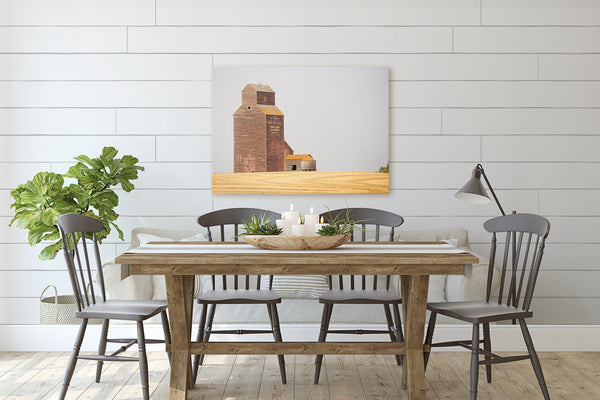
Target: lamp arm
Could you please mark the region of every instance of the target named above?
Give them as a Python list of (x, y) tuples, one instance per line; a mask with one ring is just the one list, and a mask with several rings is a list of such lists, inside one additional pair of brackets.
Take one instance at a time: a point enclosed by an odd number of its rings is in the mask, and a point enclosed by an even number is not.
[(477, 168), (480, 170), (489, 189), (493, 197), (503, 216), (505, 216), (506, 215), (494, 191), (487, 177), (481, 164), (478, 164)]

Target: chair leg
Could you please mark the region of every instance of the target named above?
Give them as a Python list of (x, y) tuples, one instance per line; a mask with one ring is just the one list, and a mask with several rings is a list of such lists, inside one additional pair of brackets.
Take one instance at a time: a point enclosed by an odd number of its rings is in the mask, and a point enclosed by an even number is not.
[[(487, 352), (491, 352), (491, 341), (489, 323), (483, 323), (483, 331), (484, 349)], [(490, 383), (492, 382), (492, 364), (486, 364), (486, 374), (487, 382)], [(491, 357), (486, 354), (484, 359), (487, 361), (491, 360)]]
[[(399, 304), (392, 304), (394, 316), (395, 326), (395, 333), (397, 341), (398, 342), (405, 342), (402, 330), (402, 326), (399, 308)], [(400, 357), (400, 364), (398, 365), (402, 365), (404, 356), (400, 354), (399, 359)]]
[[(105, 355), (107, 343), (108, 330), (109, 324), (109, 319), (104, 319), (102, 325), (100, 338), (98, 351), (98, 355)], [(101, 374), (103, 365), (103, 361), (97, 361), (96, 378), (96, 383), (100, 383)]]
[(531, 362), (539, 384), (545, 400), (550, 400), (550, 398), (540, 362), (534, 347), (532, 339), (524, 319), (519, 319), (519, 322), (525, 343), (529, 354), (531, 358)]
[[(207, 309), (208, 305), (203, 303), (200, 319), (196, 338), (196, 342), (204, 341), (204, 332), (206, 320)], [(193, 356), (193, 364), (192, 373), (193, 383), (195, 384), (200, 363), (200, 356), (202, 356), (197, 354)]]
[[(202, 341), (204, 342), (208, 342), (211, 335), (211, 331), (213, 323), (215, 313), (216, 309), (216, 304), (210, 304), (208, 310), (207, 322), (205, 326), (204, 333)], [(202, 365), (205, 357), (206, 356), (202, 354), (200, 355), (199, 356), (199, 365)]]
[[(437, 313), (431, 311), (425, 340), (424, 345), (429, 346), (431, 346), (437, 317)], [(426, 370), (428, 362), (431, 352), (431, 347), (430, 350), (426, 352), (424, 352), (424, 366), (425, 370)]]
[(88, 319), (82, 319), (76, 338), (72, 352), (68, 363), (63, 382), (63, 385), (59, 396), (59, 400), (64, 400), (77, 362), (81, 346), (85, 333), (88, 321)]
[[(166, 311), (162, 311), (164, 312), (161, 312), (161, 320), (164, 336), (166, 346), (167, 345), (171, 344), (171, 340), (170, 329), (169, 323)], [(171, 365), (172, 352), (167, 353), (169, 362)]]
[(474, 322), (473, 326), (472, 341), (472, 351), (470, 373), (470, 400), (477, 400), (478, 379), (479, 367), (479, 347), (480, 343), (479, 336), (479, 324)]
[[(282, 342), (282, 335), (281, 335), (279, 319), (276, 304), (267, 304), (268, 311), (270, 309), (269, 316), (271, 320), (274, 338), (276, 342)], [(282, 384), (286, 384), (287, 380), (286, 376), (285, 361), (283, 354), (279, 354), (278, 359)]]
[[(318, 342), (325, 342), (326, 338), (333, 306), (333, 304), (324, 304), (320, 330)], [(315, 367), (314, 384), (318, 384), (320, 375), (321, 368), (323, 357), (323, 355), (317, 355), (315, 361)]]
[(145, 400), (149, 400), (149, 385), (148, 368), (148, 364), (145, 345), (145, 337), (143, 323), (142, 321), (137, 321), (137, 332), (138, 336), (137, 340), (138, 344), (139, 362), (139, 368), (142, 387), (143, 399)]
[[(396, 338), (394, 325), (390, 309), (389, 304), (383, 304), (383, 306), (385, 313), (390, 339), (392, 342), (396, 342)], [(396, 357), (397, 365), (402, 365), (402, 361), (399, 355), (394, 356)]]

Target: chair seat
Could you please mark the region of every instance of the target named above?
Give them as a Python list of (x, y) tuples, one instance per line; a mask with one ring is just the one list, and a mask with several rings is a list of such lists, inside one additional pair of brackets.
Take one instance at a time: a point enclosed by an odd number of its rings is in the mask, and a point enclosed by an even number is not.
[(402, 301), (401, 296), (390, 290), (328, 290), (319, 297), (319, 303), (363, 304), (400, 304)]
[(259, 290), (253, 289), (251, 290), (214, 290), (203, 293), (196, 299), (199, 304), (262, 304), (281, 303), (281, 297), (274, 290)]
[(428, 303), (427, 308), (431, 311), (470, 323), (481, 323), (505, 320), (514, 319), (529, 318), (534, 314), (530, 311), (525, 311), (519, 308), (493, 302), (477, 301), (467, 301), (463, 302), (448, 302)]
[(84, 310), (75, 312), (75, 317), (80, 318), (95, 318), (106, 319), (129, 320), (142, 321), (152, 317), (167, 309), (167, 302), (159, 300), (110, 300), (105, 302), (101, 302), (87, 306)]

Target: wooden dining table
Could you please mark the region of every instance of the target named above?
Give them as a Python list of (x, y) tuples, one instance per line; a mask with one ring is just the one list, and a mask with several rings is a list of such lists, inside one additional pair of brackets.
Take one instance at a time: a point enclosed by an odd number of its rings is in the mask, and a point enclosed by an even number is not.
[[(412, 400), (426, 399), (423, 353), (425, 349), (423, 343), (429, 275), (469, 275), (473, 264), (479, 263), (476, 256), (441, 242), (404, 242), (348, 243), (334, 249), (307, 251), (264, 250), (239, 242), (218, 243), (210, 242), (154, 242), (131, 250), (117, 257), (115, 262), (121, 264), (122, 279), (132, 275), (165, 275), (172, 343), (166, 347), (172, 354), (169, 395), (169, 400), (185, 400), (192, 383), (191, 354), (404, 354), (402, 386), (408, 391), (408, 398)], [(191, 341), (195, 275), (219, 275), (332, 275), (337, 274), (400, 275), (405, 342), (195, 342)], [(285, 341), (285, 327), (281, 330)]]

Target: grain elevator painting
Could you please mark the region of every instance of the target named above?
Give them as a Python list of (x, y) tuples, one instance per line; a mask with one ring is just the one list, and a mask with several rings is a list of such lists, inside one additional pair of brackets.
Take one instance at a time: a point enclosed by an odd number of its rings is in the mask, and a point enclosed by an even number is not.
[(389, 193), (388, 159), (388, 76), (386, 67), (220, 67), (213, 70), (213, 160), (212, 189), (214, 193)]

